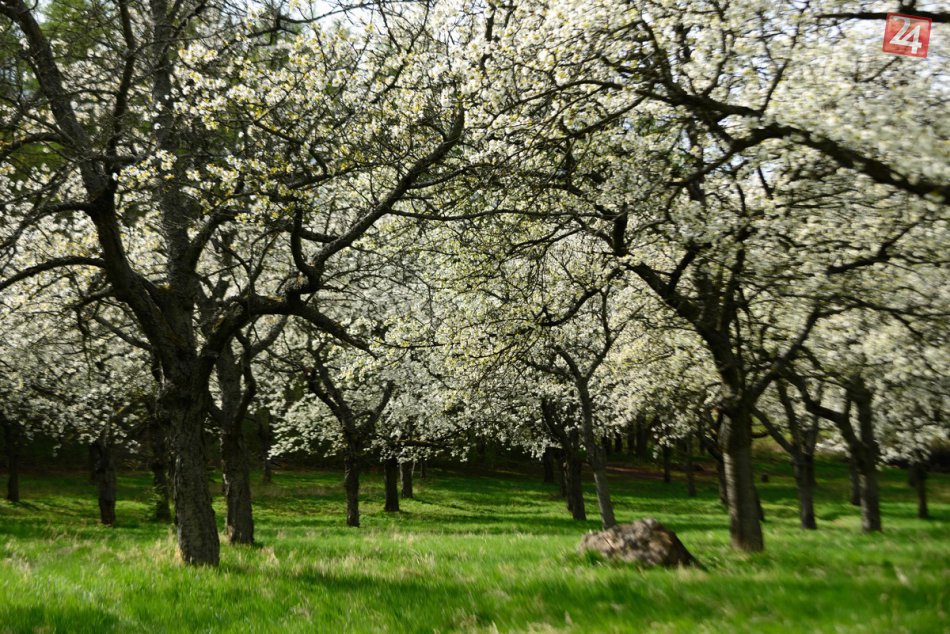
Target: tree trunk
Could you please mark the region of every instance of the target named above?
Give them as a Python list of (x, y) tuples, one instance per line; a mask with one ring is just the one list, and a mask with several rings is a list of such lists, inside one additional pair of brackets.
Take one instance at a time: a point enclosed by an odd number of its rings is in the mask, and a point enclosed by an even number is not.
[(852, 399), (856, 406), (859, 429), (859, 441), (852, 452), (857, 455), (857, 468), (859, 476), (862, 528), (863, 532), (876, 532), (882, 530), (878, 481), (876, 468), (878, 453), (877, 441), (874, 436), (872, 413), (872, 393), (866, 386), (862, 377), (858, 376), (852, 380), (849, 390)]
[(90, 446), (90, 452), (93, 462), (93, 471), (98, 494), (98, 501), (100, 512), (100, 520), (103, 525), (114, 526), (116, 522), (116, 498), (117, 482), (115, 465), (112, 453), (111, 443), (108, 437), (108, 429)]
[(254, 544), (254, 526), (250, 482), (250, 463), (243, 426), (246, 413), (245, 399), (254, 396), (254, 384), (248, 385), (246, 378), (243, 382), (242, 362), (236, 356), (231, 347), (227, 346), (220, 354), (215, 366), (221, 397), (220, 413), (217, 417), (220, 429), (221, 463), (223, 492), (226, 502), (226, 530), (230, 544)]
[(258, 414), (258, 437), (260, 442), (260, 446), (262, 465), (262, 482), (269, 485), (272, 481), (273, 471), (270, 453), (273, 441), (273, 434), (268, 419), (269, 415), (265, 411)]
[(202, 436), (207, 410), (206, 395), (199, 387), (180, 387), (168, 385), (161, 397), (162, 408), (172, 424), (172, 445), (175, 458), (173, 484), (178, 543), (178, 554), (184, 562), (197, 565), (218, 565), (220, 546), (216, 522), (210, 494), (207, 467)]
[(385, 460), (384, 464), (385, 512), (397, 512), (400, 510), (399, 505), (399, 464), (397, 458), (393, 457)]
[(648, 462), (649, 458), (649, 441), (650, 435), (649, 431), (650, 427), (645, 417), (638, 417), (636, 425), (636, 439), (637, 437), (636, 455), (637, 461), (642, 464)]
[(671, 448), (665, 444), (661, 450), (662, 457), (663, 477), (663, 481), (667, 484), (671, 483)]
[(4, 418), (0, 414), (0, 422), (3, 422), (6, 456), (6, 463), (8, 475), (6, 500), (17, 504), (20, 500), (19, 477), (19, 462), (18, 458), (19, 440), (19, 430), (16, 424)]
[(565, 469), (565, 451), (562, 449), (556, 449), (552, 451), (552, 460), (554, 464), (555, 475), (558, 486), (560, 496), (563, 498), (567, 498), (567, 491)]
[(728, 508), (728, 488), (726, 480), (725, 464), (724, 459), (720, 454), (717, 458), (715, 456), (716, 464), (719, 498), (722, 505)]
[(414, 461), (407, 461), (400, 464), (401, 491), (401, 495), (403, 498), (410, 499), (414, 497), (413, 488), (413, 477)]
[(567, 494), (566, 499), (567, 508), (571, 513), (574, 520), (586, 520), (586, 511), (583, 493), (582, 472), (583, 463), (575, 454), (568, 452), (564, 468)]
[(604, 436), (601, 440), (601, 444), (605, 457), (609, 457), (611, 455), (612, 447), (612, 442), (610, 436)]
[[(598, 442), (594, 432), (593, 402), (589, 392), (588, 379), (581, 375), (573, 361), (569, 361), (581, 404), (582, 422), (582, 432), (588, 461), (593, 471), (603, 529), (612, 528), (616, 523), (606, 475), (606, 462), (604, 445)], [(570, 359), (565, 353), (561, 353), (565, 360)]]
[(344, 485), (346, 497), (346, 524), (351, 527), (359, 527), (359, 460), (351, 455), (347, 455), (344, 460)]
[(423, 481), (428, 479), (427, 466), (427, 460), (424, 458), (419, 461), (420, 469), (420, 477)]
[(910, 466), (910, 480), (912, 485), (916, 490), (918, 502), (918, 511), (917, 516), (921, 519), (926, 519), (930, 518), (927, 500), (926, 485), (926, 480), (928, 476), (927, 469), (927, 465), (921, 461), (914, 461)]
[(615, 432), (614, 437), (614, 452), (617, 454), (622, 454), (623, 450), (623, 435), (619, 432)]
[(793, 457), (793, 466), (799, 501), (801, 528), (814, 531), (817, 527), (814, 510), (814, 456), (802, 453)]
[(753, 552), (761, 551), (765, 548), (760, 517), (760, 507), (754, 484), (754, 477), (751, 452), (751, 412), (740, 406), (725, 417), (722, 424), (721, 437), (728, 505), (730, 516), (730, 530), (733, 547), (738, 550)]
[(543, 475), (543, 481), (545, 484), (554, 483), (555, 479), (554, 474), (554, 460), (552, 448), (549, 447), (544, 450), (542, 457)]
[(221, 444), (222, 476), (227, 509), (227, 534), (230, 544), (254, 544), (254, 527), (250, 483), (250, 467), (241, 420), (231, 420), (225, 422), (221, 432)]
[(171, 521), (171, 514), (169, 504), (169, 483), (167, 473), (167, 459), (166, 430), (156, 414), (149, 418), (148, 432), (151, 456), (149, 463), (153, 478), (153, 510), (151, 519), (154, 521), (167, 522)]
[(849, 458), (850, 501), (850, 504), (854, 506), (860, 506), (861, 502), (861, 496), (859, 474), (857, 463), (857, 459), (852, 454)]
[(685, 467), (687, 483), (687, 493), (689, 497), (695, 497), (697, 494), (695, 478), (695, 467), (693, 459), (693, 450), (692, 435), (685, 440)]

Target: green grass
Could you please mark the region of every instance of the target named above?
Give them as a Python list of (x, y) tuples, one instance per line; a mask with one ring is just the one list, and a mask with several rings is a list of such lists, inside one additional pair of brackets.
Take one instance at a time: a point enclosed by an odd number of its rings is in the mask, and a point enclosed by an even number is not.
[[(616, 475), (611, 482), (620, 521), (653, 516), (670, 526), (708, 569), (704, 570), (641, 570), (631, 566), (592, 561), (575, 553), (579, 536), (599, 523), (571, 521), (551, 486), (520, 474), (479, 475), (434, 470), (397, 515), (382, 513), (380, 475), (364, 476), (362, 529), (344, 527), (341, 476), (336, 473), (278, 473), (272, 486), (255, 488), (257, 548), (223, 546), (220, 569), (191, 569), (176, 562), (172, 529), (145, 521), (148, 479), (142, 474), (120, 478), (119, 526), (111, 530), (97, 525), (94, 492), (82, 475), (25, 475), (22, 505), (0, 502), (0, 632), (347, 632), (739, 632), (949, 632), (950, 624), (950, 477), (934, 475), (930, 480), (932, 521), (916, 520), (913, 496), (901, 472), (886, 469), (882, 475), (884, 534), (861, 535), (857, 510), (846, 502), (847, 472), (840, 464), (819, 465), (818, 532), (798, 530), (794, 486), (784, 465), (768, 464), (771, 481), (760, 486), (767, 516), (765, 553), (752, 556), (732, 552), (728, 543), (728, 518), (719, 505), (713, 480), (702, 478), (699, 498), (686, 498), (684, 485)], [(596, 519), (595, 497), (588, 491), (588, 513)], [(214, 499), (219, 520), (223, 517), (222, 499)]]

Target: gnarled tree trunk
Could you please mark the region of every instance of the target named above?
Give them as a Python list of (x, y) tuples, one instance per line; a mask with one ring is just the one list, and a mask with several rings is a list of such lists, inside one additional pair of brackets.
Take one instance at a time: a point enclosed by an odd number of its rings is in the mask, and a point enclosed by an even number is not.
[(179, 556), (186, 563), (200, 565), (217, 565), (219, 561), (220, 547), (214, 511), (212, 506), (202, 433), (208, 410), (205, 391), (199, 387), (166, 384), (160, 399), (163, 412), (172, 425), (172, 442), (174, 461), (173, 492), (176, 518)]

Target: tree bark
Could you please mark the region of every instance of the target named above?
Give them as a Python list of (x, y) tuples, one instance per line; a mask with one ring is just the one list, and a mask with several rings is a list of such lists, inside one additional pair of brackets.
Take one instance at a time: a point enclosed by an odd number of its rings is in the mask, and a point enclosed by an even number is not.
[(270, 452), (273, 442), (273, 433), (270, 427), (268, 419), (269, 416), (265, 410), (258, 415), (258, 437), (260, 442), (260, 446), (262, 466), (262, 482), (265, 484), (272, 484), (273, 468), (270, 456)]
[(250, 466), (241, 421), (234, 420), (222, 428), (221, 443), (222, 474), (227, 510), (226, 522), (228, 539), (231, 544), (254, 544), (254, 526), (250, 482)]
[(554, 483), (555, 479), (554, 474), (554, 460), (552, 448), (549, 447), (544, 450), (542, 457), (543, 475), (543, 482), (546, 484)]
[(692, 436), (689, 436), (685, 442), (685, 467), (687, 483), (687, 493), (689, 497), (695, 497), (697, 494), (695, 478), (695, 467), (693, 459), (693, 449)]
[(793, 466), (799, 501), (800, 517), (801, 528), (808, 530), (817, 530), (817, 525), (814, 510), (814, 488), (815, 484), (814, 467), (814, 457), (809, 454), (802, 453), (793, 457)]
[(755, 489), (751, 449), (751, 412), (740, 404), (727, 414), (722, 424), (721, 437), (730, 520), (730, 530), (733, 548), (744, 551), (755, 552), (764, 550), (764, 541), (761, 527), (760, 510), (757, 493)]
[(19, 476), (19, 430), (16, 424), (0, 415), (0, 421), (3, 425), (4, 431), (7, 470), (8, 474), (6, 499), (13, 503), (18, 503), (20, 499)]
[(604, 444), (598, 441), (594, 431), (594, 417), (593, 402), (589, 390), (589, 377), (583, 374), (571, 356), (565, 350), (560, 350), (559, 354), (567, 364), (574, 379), (581, 406), (582, 435), (587, 455), (587, 459), (593, 471), (599, 508), (603, 529), (612, 528), (616, 523), (612, 501), (610, 497), (606, 471), (606, 461)]
[(116, 522), (116, 514), (117, 482), (115, 465), (108, 429), (90, 446), (90, 454), (93, 460), (93, 472), (97, 489), (101, 524), (109, 526), (114, 526)]
[(565, 470), (565, 451), (562, 449), (556, 449), (552, 451), (552, 457), (554, 465), (555, 475), (558, 486), (560, 496), (563, 498), (567, 498), (567, 490)]
[(401, 487), (401, 496), (406, 499), (411, 499), (414, 497), (413, 486), (413, 477), (414, 461), (405, 461), (399, 464), (400, 471)]
[(667, 484), (671, 483), (671, 448), (665, 444), (661, 449), (663, 473), (663, 481)]
[(917, 494), (918, 506), (917, 516), (921, 519), (926, 519), (930, 518), (928, 506), (926, 487), (926, 480), (928, 476), (926, 463), (918, 460), (911, 463), (910, 468), (910, 481)]
[(172, 445), (175, 458), (173, 483), (179, 557), (186, 563), (198, 565), (218, 565), (220, 546), (214, 511), (212, 506), (202, 434), (208, 409), (206, 392), (199, 387), (184, 387), (168, 384), (161, 395), (161, 406), (172, 426)]
[(850, 454), (848, 463), (849, 467), (850, 497), (849, 498), (850, 504), (854, 506), (860, 506), (861, 502), (861, 492), (858, 467), (857, 466), (857, 458)]
[(397, 512), (400, 510), (399, 503), (399, 465), (397, 458), (393, 457), (385, 460), (384, 464), (385, 512)]
[(223, 492), (226, 502), (226, 531), (230, 544), (254, 544), (254, 526), (250, 482), (250, 463), (243, 426), (249, 399), (253, 398), (255, 387), (253, 379), (245, 379), (242, 387), (242, 363), (230, 346), (226, 346), (220, 354), (215, 365), (220, 393), (221, 406), (216, 417), (220, 426), (221, 461)]
[(867, 387), (862, 377), (858, 375), (851, 380), (848, 389), (857, 410), (859, 436), (853, 453), (857, 454), (857, 462), (861, 499), (862, 531), (867, 532), (877, 532), (882, 530), (877, 469), (878, 447), (874, 434), (872, 414), (872, 393)]
[(638, 416), (636, 426), (636, 436), (637, 440), (636, 447), (636, 457), (638, 462), (642, 464), (649, 460), (649, 449), (650, 427), (645, 416)]
[(573, 519), (583, 521), (587, 519), (583, 493), (582, 472), (583, 463), (581, 459), (573, 453), (567, 452), (567, 456), (564, 467), (566, 490), (567, 493), (566, 500), (567, 509), (571, 512)]
[(153, 510), (151, 518), (153, 521), (166, 522), (171, 521), (169, 492), (166, 433), (165, 428), (156, 414), (149, 418), (148, 431), (151, 457), (149, 463), (153, 478)]
[(359, 473), (360, 469), (358, 459), (351, 455), (347, 455), (344, 459), (344, 484), (346, 499), (346, 525), (352, 527), (359, 527), (360, 523), (359, 514)]

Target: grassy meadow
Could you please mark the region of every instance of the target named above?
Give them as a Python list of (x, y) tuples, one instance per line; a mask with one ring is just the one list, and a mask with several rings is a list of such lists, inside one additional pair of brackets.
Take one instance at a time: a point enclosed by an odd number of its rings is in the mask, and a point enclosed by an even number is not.
[[(0, 632), (868, 632), (950, 632), (950, 476), (935, 474), (929, 480), (933, 520), (916, 520), (914, 499), (903, 472), (889, 469), (882, 473), (884, 534), (861, 535), (857, 510), (848, 503), (846, 466), (829, 463), (819, 465), (818, 532), (800, 531), (790, 470), (777, 463), (763, 465), (771, 480), (759, 485), (766, 514), (766, 553), (739, 555), (728, 547), (728, 518), (719, 503), (712, 474), (701, 475), (699, 497), (688, 499), (683, 482), (671, 483), (616, 469), (611, 483), (619, 521), (654, 516), (671, 527), (707, 570), (643, 570), (579, 555), (574, 551), (582, 532), (599, 528), (592, 486), (587, 490), (588, 523), (572, 522), (553, 485), (541, 484), (539, 473), (430, 471), (428, 480), (416, 480), (416, 500), (403, 500), (400, 514), (383, 513), (381, 474), (363, 476), (361, 529), (346, 528), (340, 472), (277, 472), (273, 485), (255, 487), (256, 547), (232, 547), (223, 543), (220, 569), (185, 567), (176, 561), (172, 528), (146, 521), (149, 479), (144, 473), (120, 477), (119, 526), (110, 529), (98, 525), (94, 488), (82, 474), (24, 474), (21, 505), (0, 501)], [(220, 525), (223, 521), (223, 499), (214, 498)]]

